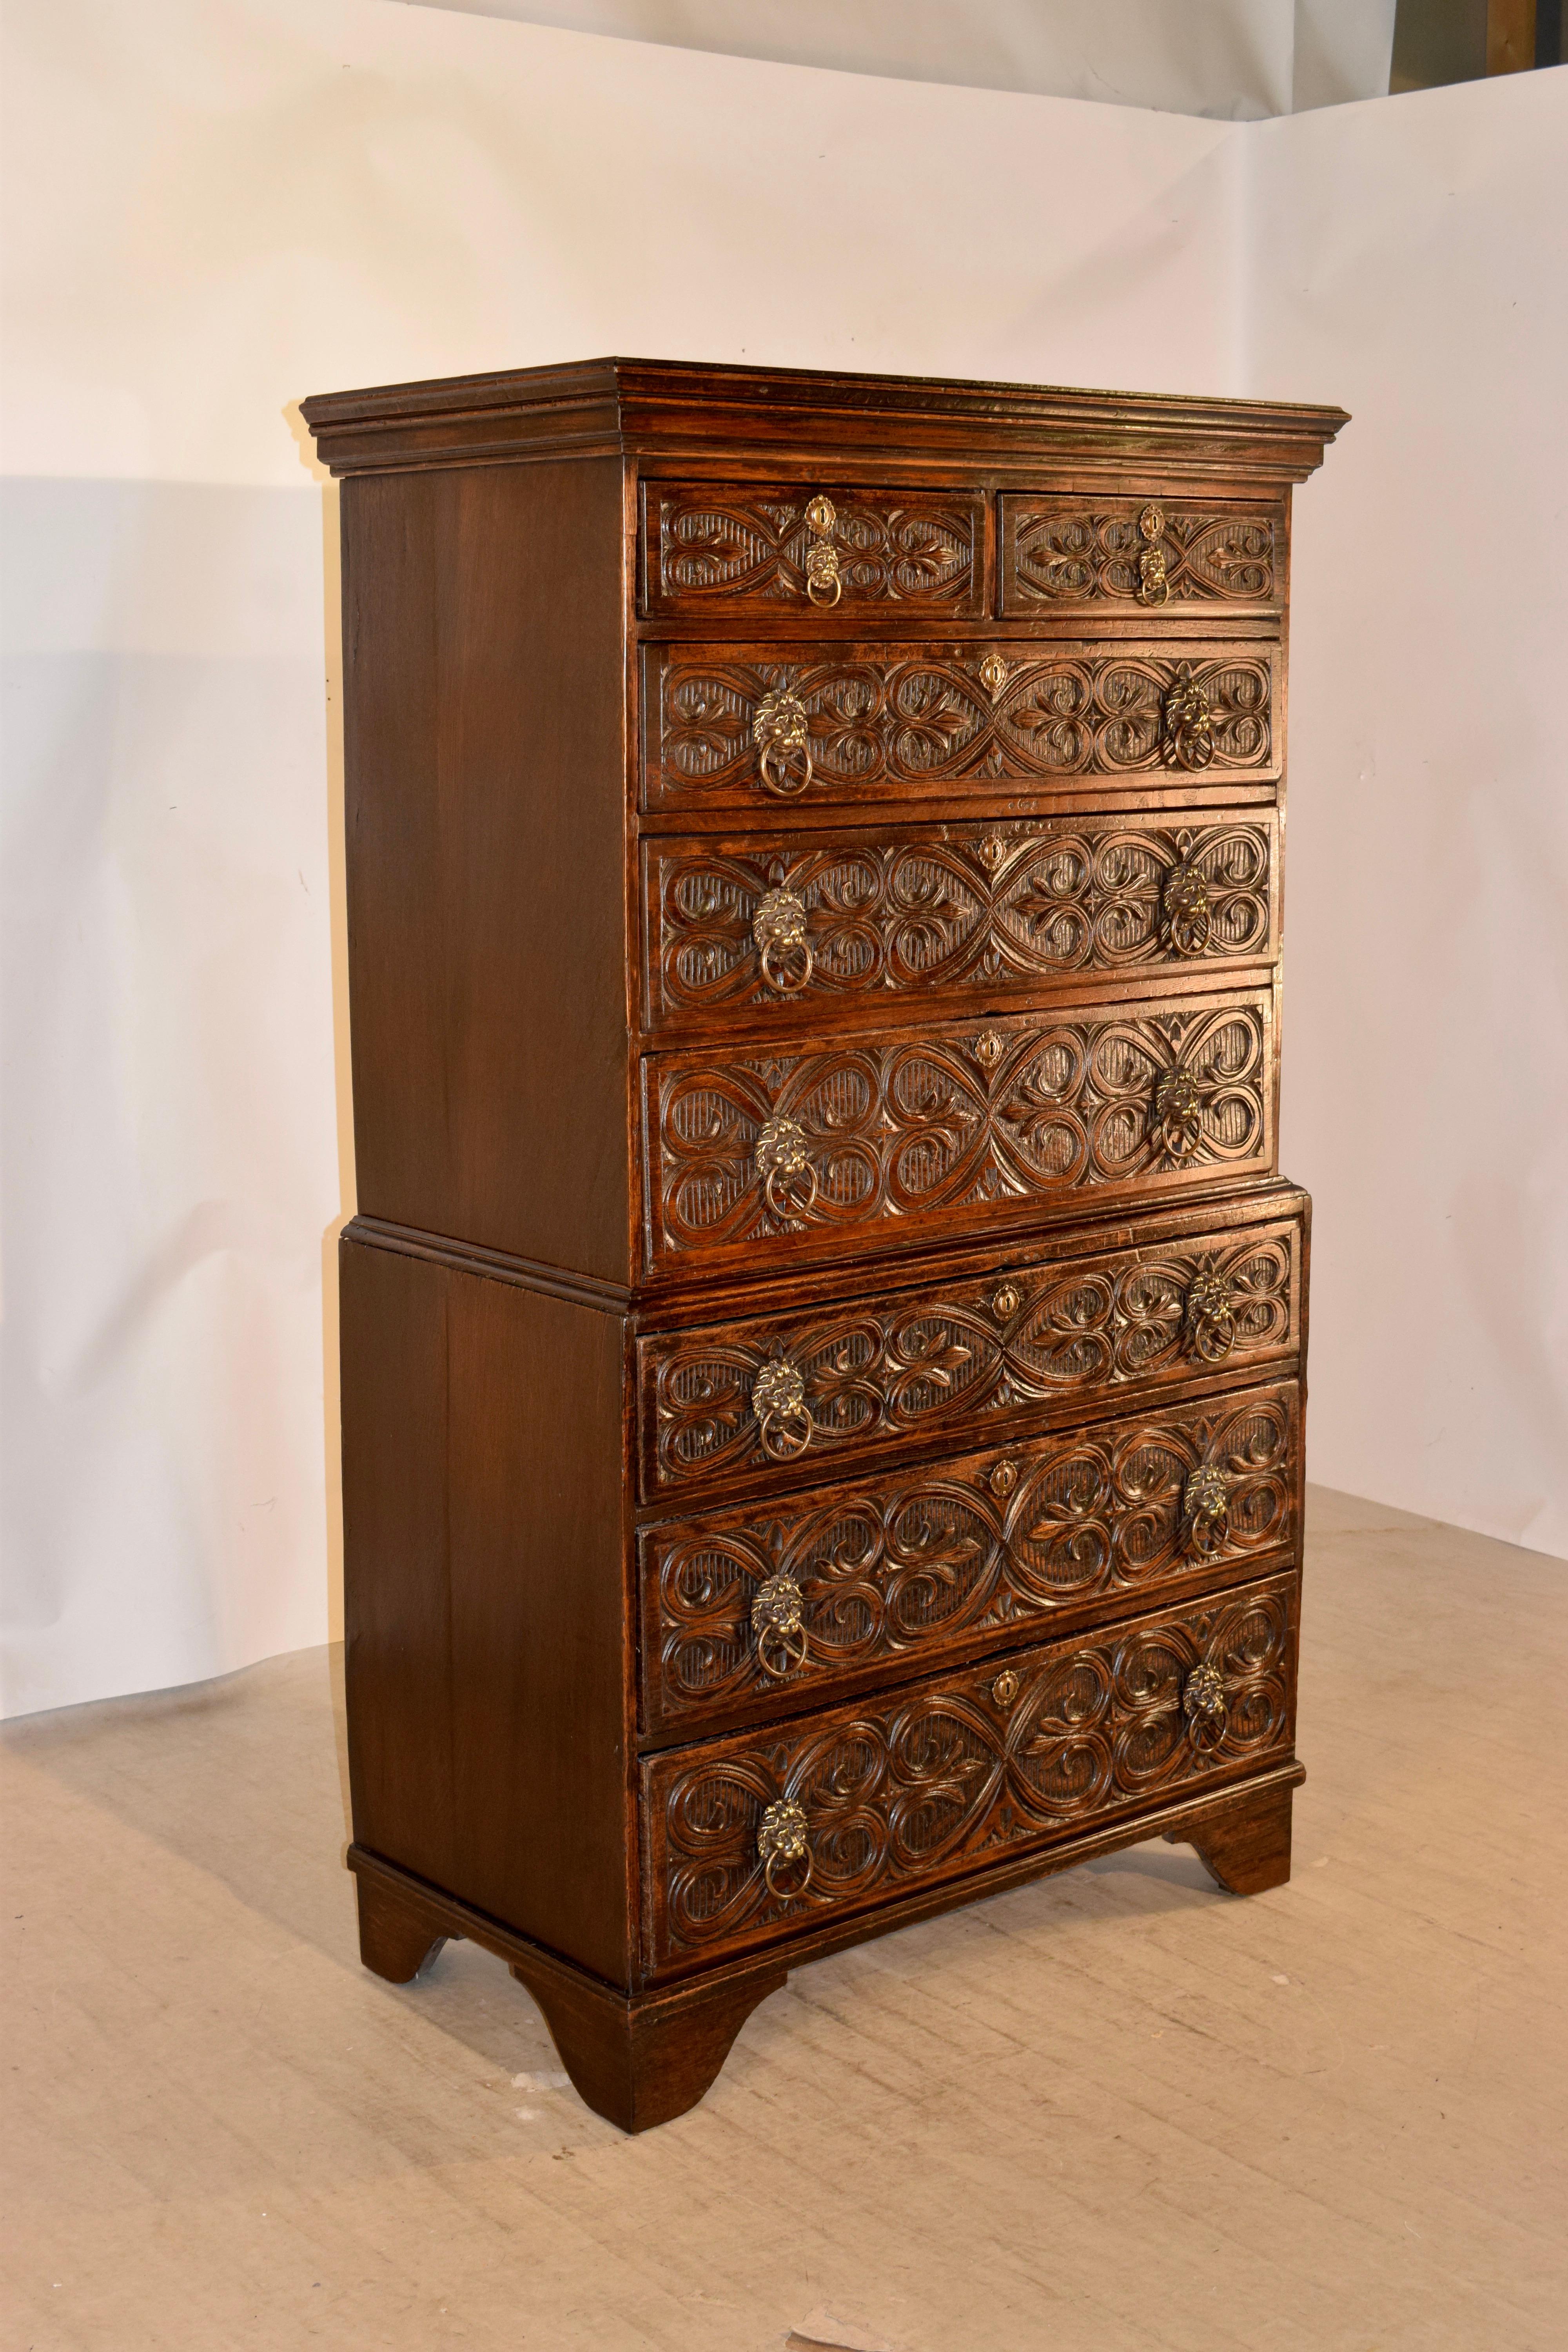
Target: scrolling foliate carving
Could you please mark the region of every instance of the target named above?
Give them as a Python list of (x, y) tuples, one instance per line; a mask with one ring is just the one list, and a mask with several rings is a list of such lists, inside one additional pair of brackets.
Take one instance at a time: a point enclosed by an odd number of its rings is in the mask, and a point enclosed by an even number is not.
[(841, 1232), (889, 1218), (910, 1219), (1181, 1172), (1196, 1176), (1268, 1159), (1270, 1083), (1265, 1001), (1260, 995), (1182, 1012), (1124, 1014), (1105, 1020), (1031, 1018), (972, 1034), (967, 1027), (795, 1053), (653, 1057), (652, 1236), (656, 1255), (771, 1239), (791, 1232)]
[[(1103, 601), (1166, 604), (1274, 604), (1278, 600), (1277, 521), (1270, 510), (1227, 515), (1129, 500), (1096, 504), (1010, 498), (1005, 503), (1004, 539), (1011, 553), (1010, 592), (1004, 604), (1078, 604)], [(1162, 593), (1149, 593), (1151, 551), (1157, 555)]]
[[(962, 825), (892, 838), (647, 845), (650, 959), (658, 1014), (696, 1014), (732, 1004), (763, 1005), (826, 997), (1026, 988), (1059, 975), (1271, 955), (1273, 842), (1269, 823), (1257, 820), (1172, 829), (1149, 821), (1082, 819)], [(787, 938), (773, 910), (783, 905), (790, 913)]]
[(648, 560), (654, 609), (701, 610), (718, 604), (795, 605), (892, 603), (948, 611), (970, 609), (976, 594), (983, 502), (973, 496), (837, 490), (830, 500), (807, 488), (771, 489), (718, 486), (651, 484), (649, 488)]
[[(826, 1908), (843, 1908), (1069, 1831), (1088, 1818), (1152, 1803), (1220, 1772), (1289, 1753), (1294, 1588), (1282, 1579), (1084, 1640), (1013, 1654), (1005, 1697), (998, 1699), (994, 1663), (797, 1724), (656, 1758), (645, 1769), (657, 1956), (665, 1960), (790, 1930)], [(779, 1806), (797, 1808), (810, 1885), (771, 1885), (758, 1832)]]
[(1167, 766), (1169, 698), (1178, 689), (1205, 711), (1209, 742), (1203, 764), (1212, 772), (1269, 772), (1272, 761), (1273, 648), (1257, 646), (1191, 650), (1189, 657), (1074, 646), (1023, 653), (999, 682), (984, 647), (803, 647), (801, 659), (780, 659), (773, 649), (658, 648), (647, 787), (654, 803), (721, 799), (749, 803), (771, 797), (761, 782), (755, 739), (756, 713), (770, 696), (785, 695), (805, 711), (814, 801), (1066, 779), (1083, 774), (1135, 775)]
[(1278, 1551), (1294, 1543), (1300, 1435), (1296, 1389), (1287, 1385), (1026, 1442), (1009, 1454), (981, 1454), (645, 1533), (638, 1538), (643, 1566), (649, 1719), (664, 1724), (749, 1704), (777, 1682), (780, 1667), (763, 1634), (776, 1591), (787, 1591), (798, 1648), (793, 1683), (814, 1685), (880, 1664), (913, 1664), (963, 1637), (1015, 1631), (1063, 1608), (1121, 1593), (1149, 1595), (1198, 1567)]
[(1226, 1238), (1010, 1272), (1017, 1304), (1007, 1320), (998, 1320), (994, 1276), (928, 1293), (837, 1304), (816, 1313), (645, 1338), (638, 1342), (645, 1492), (687, 1489), (770, 1464), (752, 1396), (763, 1366), (783, 1353), (800, 1374), (802, 1426), (809, 1419), (814, 1460), (915, 1433), (936, 1440), (973, 1431), (979, 1443), (996, 1444), (995, 1425), (1065, 1398), (1090, 1397), (1127, 1382), (1174, 1378), (1206, 1357), (1194, 1354), (1188, 1325), (1188, 1292), (1205, 1279), (1228, 1299), (1227, 1368), (1292, 1344), (1298, 1225), (1287, 1223)]

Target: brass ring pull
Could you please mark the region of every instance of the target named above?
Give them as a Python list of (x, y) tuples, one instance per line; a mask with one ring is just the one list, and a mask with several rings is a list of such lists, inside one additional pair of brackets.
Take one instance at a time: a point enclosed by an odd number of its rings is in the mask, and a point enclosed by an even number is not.
[[(752, 922), (753, 940), (758, 949), (761, 973), (767, 984), (782, 995), (800, 992), (808, 985), (814, 971), (814, 954), (806, 931), (806, 910), (804, 901), (791, 890), (779, 888), (768, 890), (758, 902)], [(781, 967), (775, 959), (780, 953), (795, 956), (797, 952), (801, 960), (798, 969), (792, 964)]]
[(1174, 680), (1164, 695), (1162, 707), (1163, 756), (1166, 765), (1190, 771), (1203, 770), (1212, 763), (1215, 755), (1210, 700), (1206, 690), (1194, 676), (1191, 664), (1184, 661), (1178, 667)]
[(765, 1363), (759, 1371), (752, 1391), (752, 1402), (764, 1451), (775, 1461), (788, 1461), (805, 1452), (816, 1431), (811, 1412), (805, 1402), (805, 1381), (798, 1368), (788, 1358), (779, 1357)]
[(751, 1618), (760, 1666), (773, 1679), (784, 1680), (792, 1670), (805, 1664), (809, 1642), (804, 1622), (804, 1596), (795, 1578), (782, 1572), (770, 1577), (759, 1588), (752, 1601)]
[(1163, 1075), (1155, 1087), (1152, 1121), (1155, 1141), (1172, 1161), (1180, 1164), (1193, 1160), (1202, 1146), (1203, 1097), (1200, 1085), (1190, 1069), (1180, 1067)]
[(759, 1133), (754, 1150), (755, 1164), (769, 1211), (782, 1223), (808, 1215), (817, 1198), (817, 1175), (809, 1157), (808, 1141), (805, 1129), (792, 1118), (779, 1118), (767, 1121)]
[(1146, 543), (1139, 553), (1139, 583), (1137, 592), (1139, 601), (1146, 605), (1161, 606), (1168, 601), (1170, 593), (1166, 553), (1161, 542), (1165, 526), (1165, 519), (1162, 509), (1152, 503), (1144, 508), (1139, 519), (1139, 531)]
[(838, 603), (843, 589), (837, 554), (832, 537), (837, 516), (830, 499), (820, 494), (808, 504), (805, 519), (812, 535), (806, 551), (805, 583), (808, 601), (822, 608), (830, 608)]
[[(807, 789), (812, 782), (813, 767), (808, 739), (808, 715), (803, 702), (786, 688), (770, 689), (759, 704), (752, 719), (752, 736), (759, 751), (759, 766), (763, 785), (779, 797), (795, 797)], [(797, 751), (803, 755), (799, 782), (790, 780), (789, 756)]]
[[(758, 1853), (769, 1895), (775, 1900), (783, 1902), (803, 1897), (811, 1884), (814, 1864), (808, 1843), (808, 1820), (801, 1805), (788, 1800), (770, 1804), (763, 1812), (758, 1832)], [(805, 1869), (797, 1885), (781, 1885), (775, 1874), (779, 1870), (804, 1862)]]
[(1183, 956), (1200, 956), (1208, 946), (1211, 934), (1210, 892), (1206, 878), (1190, 865), (1184, 864), (1174, 868), (1165, 881), (1162, 898), (1162, 911), (1165, 941), (1173, 952)]
[(1235, 1297), (1229, 1279), (1216, 1271), (1204, 1270), (1194, 1277), (1184, 1301), (1184, 1339), (1187, 1352), (1204, 1362), (1218, 1362), (1228, 1355), (1235, 1340)]
[(1192, 1472), (1184, 1482), (1182, 1501), (1183, 1517), (1180, 1533), (1180, 1549), (1186, 1558), (1202, 1560), (1212, 1557), (1224, 1549), (1229, 1536), (1228, 1504), (1234, 1478), (1216, 1465), (1205, 1463)]
[(1217, 1671), (1210, 1663), (1200, 1664), (1187, 1678), (1182, 1692), (1182, 1705), (1190, 1738), (1199, 1748), (1213, 1748), (1223, 1743), (1227, 1726), (1226, 1706), (1223, 1680)]

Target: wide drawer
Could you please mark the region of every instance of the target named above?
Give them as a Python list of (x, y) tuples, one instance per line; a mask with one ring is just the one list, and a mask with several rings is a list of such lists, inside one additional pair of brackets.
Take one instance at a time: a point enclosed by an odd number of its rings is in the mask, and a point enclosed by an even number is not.
[(1162, 1601), (1199, 1578), (1212, 1583), (1296, 1545), (1301, 1438), (1299, 1387), (1289, 1381), (1220, 1394), (987, 1450), (641, 1529), (638, 1538), (644, 1728), (651, 1738), (689, 1738), (798, 1704), (827, 1704), (851, 1681), (905, 1675), (1000, 1643), (1039, 1637), (1052, 1618)]
[(1091, 1195), (1157, 1198), (1273, 1166), (1274, 1066), (1270, 992), (1257, 990), (1072, 1013), (1000, 1016), (797, 1049), (729, 1046), (649, 1055), (642, 1062), (648, 1261), (657, 1271), (700, 1254), (717, 1263), (743, 1249), (749, 1264), (825, 1255), (913, 1236), (936, 1222), (957, 1241), (973, 1230), (1002, 1231)]
[(1013, 642), (1000, 645), (662, 646), (645, 648), (643, 803), (649, 812), (864, 803), (892, 799), (997, 798), (1092, 778), (1145, 785), (1152, 775), (1182, 782), (1277, 775), (1279, 646), (1270, 643), (1170, 645), (1157, 649), (1079, 643), (1037, 646)]
[(651, 480), (644, 483), (643, 610), (651, 617), (741, 613), (806, 618), (906, 608), (918, 614), (975, 616), (985, 611), (986, 521), (984, 493), (889, 486), (755, 485)]
[(1001, 611), (1009, 616), (1072, 612), (1077, 607), (1123, 609), (1142, 618), (1181, 620), (1203, 611), (1278, 614), (1283, 604), (1286, 570), (1286, 514), (1282, 501), (1228, 501), (1132, 494), (1120, 499), (1050, 491), (1003, 494), (1000, 511)]
[(1022, 994), (1091, 974), (1119, 975), (1274, 960), (1279, 936), (1279, 822), (1271, 811), (1182, 824), (1136, 815), (963, 823), (812, 835), (791, 834), (644, 840), (643, 898), (647, 1018), (652, 1029), (757, 1013), (779, 1023), (830, 1006), (909, 1005)]
[(1303, 1221), (1299, 1213), (1160, 1241), (1059, 1258), (1024, 1243), (1014, 1254), (996, 1246), (996, 1271), (685, 1329), (645, 1334), (637, 1340), (639, 1482), (645, 1501), (701, 1495), (732, 1483), (778, 1492), (793, 1470), (796, 1485), (898, 1442), (992, 1446), (1095, 1410), (1117, 1412), (1122, 1391), (1166, 1389), (1195, 1373), (1253, 1371), (1289, 1360), (1299, 1345), (1302, 1314)]
[(1089, 1637), (1036, 1647), (804, 1721), (661, 1754), (642, 1765), (647, 1949), (655, 1969), (668, 1969), (806, 1931), (834, 1917), (1139, 1809), (1289, 1757), (1293, 1738), (1298, 1599), (1296, 1576), (1287, 1573), (1198, 1604), (1125, 1622)]

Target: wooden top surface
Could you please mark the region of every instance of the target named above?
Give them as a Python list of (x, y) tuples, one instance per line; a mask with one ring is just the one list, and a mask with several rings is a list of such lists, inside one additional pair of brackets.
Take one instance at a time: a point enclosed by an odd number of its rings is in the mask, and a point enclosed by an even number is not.
[(301, 407), (321, 455), (334, 474), (495, 462), (548, 454), (793, 457), (831, 450), (847, 459), (1006, 463), (1079, 457), (1113, 464), (1141, 457), (1279, 480), (1301, 480), (1321, 463), (1324, 448), (1349, 418), (1340, 407), (924, 378), (609, 358), (561, 366), (521, 369), (312, 396)]

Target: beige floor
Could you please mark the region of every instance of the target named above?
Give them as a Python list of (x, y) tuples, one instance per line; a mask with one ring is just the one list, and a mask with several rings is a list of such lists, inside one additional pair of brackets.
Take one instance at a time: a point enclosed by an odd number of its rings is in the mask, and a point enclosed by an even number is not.
[(190, 1692), (100, 1706), (12, 1726), (0, 1744), (7, 1830), (9, 2348), (592, 2347), (598, 2352), (763, 2352), (814, 2341), (914, 2352), (1407, 2352), (1447, 2346), (1543, 2352), (1568, 2345), (1563, 1693), (1568, 1686), (1568, 1572), (1563, 1564), (1319, 1491), (1314, 1496), (1300, 1725), (1310, 1778), (1298, 1800), (1293, 1885), (1247, 1903), (1218, 1896), (1186, 1848), (1145, 1847), (805, 1969), (755, 2014), (708, 2101), (678, 2123), (632, 2142), (585, 2111), (563, 2078), (538, 2012), (496, 1961), (452, 1945), (418, 1988), (390, 1989), (358, 1967), (345, 1839), (335, 1655), (308, 1652)]

